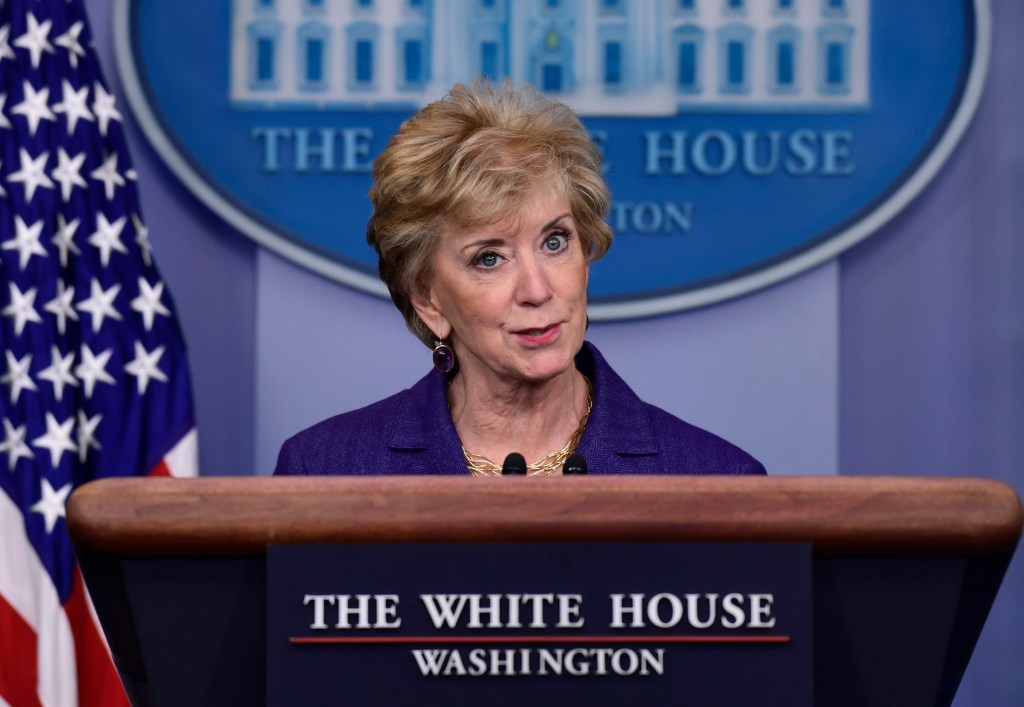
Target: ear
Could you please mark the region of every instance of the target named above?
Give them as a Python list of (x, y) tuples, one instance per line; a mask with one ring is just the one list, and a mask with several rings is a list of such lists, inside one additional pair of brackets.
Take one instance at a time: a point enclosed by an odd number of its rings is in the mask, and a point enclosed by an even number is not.
[(425, 294), (417, 293), (411, 295), (410, 300), (417, 314), (438, 339), (444, 340), (450, 337), (452, 329), (451, 324), (439, 308), (429, 292)]

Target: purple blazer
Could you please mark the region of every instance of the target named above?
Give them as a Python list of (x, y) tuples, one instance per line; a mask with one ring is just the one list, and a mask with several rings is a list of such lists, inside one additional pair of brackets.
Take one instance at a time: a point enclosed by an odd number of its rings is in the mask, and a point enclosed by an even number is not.
[[(275, 475), (468, 474), (465, 459), (449, 410), (445, 375), (434, 369), (411, 388), (366, 407), (329, 418), (287, 439), (279, 454)], [(766, 474), (763, 464), (732, 444), (640, 400), (590, 343), (585, 343), (574, 363), (593, 382), (594, 397), (591, 415), (577, 451), (587, 461), (590, 474)]]

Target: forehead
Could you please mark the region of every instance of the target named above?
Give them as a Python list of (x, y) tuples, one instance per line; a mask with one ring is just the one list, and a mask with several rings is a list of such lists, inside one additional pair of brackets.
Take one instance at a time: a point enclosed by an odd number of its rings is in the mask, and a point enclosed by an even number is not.
[(539, 229), (551, 221), (564, 215), (571, 218), (570, 204), (567, 195), (554, 182), (546, 182), (501, 203), (480, 204), (461, 210), (460, 217), (452, 220), (441, 228), (443, 236), (472, 235), (485, 230), (496, 235), (511, 236)]

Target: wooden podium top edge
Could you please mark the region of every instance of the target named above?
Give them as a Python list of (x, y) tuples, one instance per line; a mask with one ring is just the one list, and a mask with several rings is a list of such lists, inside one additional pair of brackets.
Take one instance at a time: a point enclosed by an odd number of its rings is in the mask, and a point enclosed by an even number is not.
[(1022, 532), (1022, 503), (1013, 488), (1003, 482), (973, 477), (733, 477), (629, 476), (476, 479), (467, 477), (377, 477), (294, 477), (110, 478), (85, 484), (73, 494), (67, 505), (67, 523), (78, 548), (103, 554), (130, 556), (171, 555), (230, 556), (263, 554), (268, 543), (521, 542), (625, 542), (648, 541), (747, 542), (810, 542), (818, 555), (935, 556), (1011, 555)]

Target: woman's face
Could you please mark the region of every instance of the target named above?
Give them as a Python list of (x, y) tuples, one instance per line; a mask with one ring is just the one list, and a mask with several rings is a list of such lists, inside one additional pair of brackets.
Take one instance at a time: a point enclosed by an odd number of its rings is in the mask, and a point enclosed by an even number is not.
[(450, 228), (443, 232), (433, 257), (433, 277), (428, 298), (413, 299), (419, 315), (435, 334), (452, 342), (462, 374), (490, 378), (497, 382), (546, 381), (569, 369), (582, 344), (586, 325), (586, 294), (588, 266), (566, 196), (558, 189), (545, 183), (529, 195), (520, 214), (495, 224), (468, 228)]

